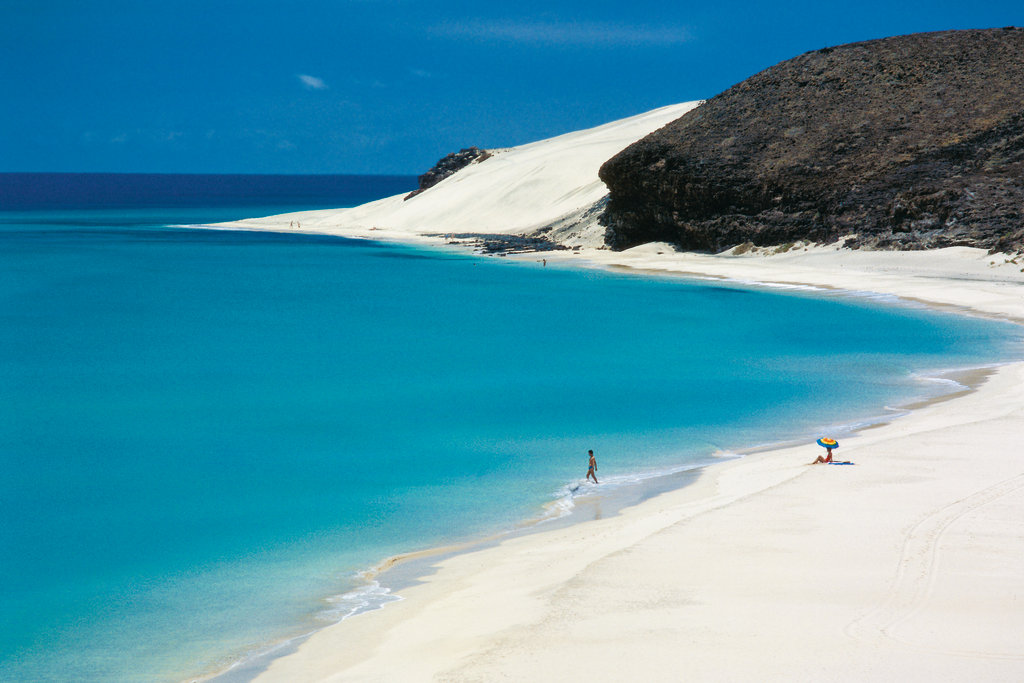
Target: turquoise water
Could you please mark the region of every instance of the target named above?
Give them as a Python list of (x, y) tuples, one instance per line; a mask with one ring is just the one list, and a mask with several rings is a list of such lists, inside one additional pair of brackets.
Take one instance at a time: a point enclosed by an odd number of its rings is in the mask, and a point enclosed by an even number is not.
[(61, 210), (0, 214), (0, 555), (0, 596), (5, 612), (0, 634), (0, 680), (176, 680), (224, 665), (268, 642), (308, 631), (346, 609), (326, 600), (359, 586), (353, 574), (386, 556), (507, 528), (540, 514), (586, 473), (586, 449), (596, 449), (602, 477), (619, 484), (757, 444), (818, 435), (817, 429), (874, 417), (929, 390), (913, 373), (995, 362), (1020, 353), (1016, 326), (837, 296), (783, 293), (510, 262), (335, 238), (179, 229), (164, 226), (273, 212), (222, 209)]

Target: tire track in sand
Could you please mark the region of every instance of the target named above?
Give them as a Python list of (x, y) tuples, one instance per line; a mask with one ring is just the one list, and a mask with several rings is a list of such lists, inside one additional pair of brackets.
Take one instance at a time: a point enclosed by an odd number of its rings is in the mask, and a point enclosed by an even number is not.
[(897, 569), (897, 574), (889, 595), (883, 603), (848, 624), (845, 630), (846, 635), (857, 640), (876, 643), (886, 639), (917, 651), (977, 658), (1024, 660), (1024, 649), (1016, 652), (997, 652), (963, 649), (938, 648), (900, 638), (896, 634), (898, 627), (912, 618), (926, 606), (935, 584), (942, 537), (953, 524), (965, 516), (1024, 488), (1024, 472), (941, 508), (916, 524), (906, 535)]

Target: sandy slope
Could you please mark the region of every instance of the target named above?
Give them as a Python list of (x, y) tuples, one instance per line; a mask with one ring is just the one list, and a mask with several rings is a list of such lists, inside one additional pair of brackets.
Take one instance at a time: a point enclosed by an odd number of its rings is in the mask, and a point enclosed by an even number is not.
[(842, 249), (838, 244), (820, 246), (800, 245), (780, 254), (773, 249), (755, 250), (734, 256), (733, 251), (715, 255), (677, 252), (668, 244), (652, 243), (621, 252), (598, 249), (585, 250), (582, 255), (546, 254), (547, 259), (588, 260), (605, 266), (737, 280), (742, 282), (800, 285), (848, 290), (852, 292), (886, 294), (925, 302), (938, 307), (946, 307), (1024, 322), (1024, 256), (990, 254), (980, 249), (957, 247), (927, 251), (893, 252)]
[(401, 194), (351, 209), (303, 212), (225, 224), (248, 229), (293, 230), (292, 223), (298, 223), (301, 231), (397, 239), (409, 239), (422, 234), (457, 233), (529, 233), (548, 226), (560, 225), (559, 238), (570, 243), (600, 243), (604, 229), (585, 231), (594, 221), (583, 221), (585, 212), (608, 193), (597, 174), (600, 164), (631, 143), (684, 114), (699, 103), (692, 102), (669, 106), (586, 130), (512, 148), (495, 150), (490, 158), (467, 167), (428, 190), (406, 201)]
[[(1024, 680), (1024, 447), (1024, 363), (1000, 367), (975, 393), (915, 410), (911, 415), (843, 441), (841, 456), (857, 461), (857, 467), (806, 466), (820, 450), (813, 445), (764, 453), (710, 467), (695, 485), (657, 497), (611, 518), (511, 539), (494, 547), (448, 558), (422, 584), (402, 591), (405, 600), (325, 629), (268, 668), (258, 681), (558, 681)], [(593, 248), (544, 256), (595, 267), (620, 267), (767, 283), (821, 286), (898, 296), (1024, 321), (1024, 260), (966, 249), (905, 253), (852, 252), (833, 246), (799, 247), (785, 253), (686, 255), (656, 243), (620, 253)], [(302, 214), (302, 229), (409, 240), (424, 232), (522, 232), (569, 217), (603, 194), (582, 173), (573, 183), (559, 184), (577, 172), (575, 152), (595, 174), (600, 155), (587, 137), (622, 132), (615, 144), (677, 115), (680, 107), (508, 151), (462, 172), (420, 196), (423, 208), (392, 198), (352, 210)], [(254, 229), (286, 229), (294, 215), (243, 223)]]

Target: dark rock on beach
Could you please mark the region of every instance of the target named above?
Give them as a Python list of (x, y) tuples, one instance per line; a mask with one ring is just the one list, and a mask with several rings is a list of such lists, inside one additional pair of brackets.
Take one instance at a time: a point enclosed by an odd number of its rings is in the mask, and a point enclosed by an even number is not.
[(449, 244), (456, 244), (471, 247), (478, 252), (493, 255), (502, 255), (569, 250), (567, 246), (560, 244), (542, 235), (533, 235), (527, 236), (512, 234), (469, 233), (451, 233), (443, 235), (439, 234), (430, 236), (439, 237), (446, 237)]
[(472, 163), (483, 161), (491, 156), (490, 152), (478, 148), (474, 146), (451, 153), (442, 158), (429, 170), (418, 177), (418, 189), (408, 194), (405, 198), (407, 200), (419, 194)]
[(1021, 251), (1024, 242), (1024, 29), (1009, 28), (915, 34), (851, 44), (805, 53), (752, 76), (629, 147), (603, 165), (599, 175), (610, 189), (610, 201), (603, 217), (608, 245), (620, 249), (651, 241), (667, 241), (689, 250), (718, 251), (746, 242), (766, 247), (802, 240), (824, 243), (855, 234), (845, 245), (899, 250), (968, 245), (998, 251)]

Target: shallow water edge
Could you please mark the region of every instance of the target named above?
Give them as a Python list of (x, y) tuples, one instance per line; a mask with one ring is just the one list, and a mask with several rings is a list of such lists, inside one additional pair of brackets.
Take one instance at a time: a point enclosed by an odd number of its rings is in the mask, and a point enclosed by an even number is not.
[[(227, 669), (189, 680), (222, 683), (245, 683), (254, 680), (277, 659), (294, 653), (308, 639), (321, 630), (334, 626), (345, 620), (378, 609), (385, 609), (390, 602), (402, 600), (401, 591), (418, 584), (436, 572), (440, 563), (455, 555), (475, 552), (523, 535), (534, 534), (619, 515), (623, 510), (693, 484), (715, 465), (752, 455), (807, 444), (810, 459), (818, 452), (812, 444), (818, 431), (825, 431), (841, 438), (883, 426), (926, 407), (964, 397), (978, 390), (999, 367), (1015, 361), (987, 365), (947, 369), (917, 376), (924, 392), (926, 385), (939, 386), (943, 390), (907, 404), (884, 408), (882, 414), (840, 425), (827, 426), (803, 438), (751, 445), (741, 449), (717, 453), (706, 461), (682, 466), (670, 472), (640, 478), (627, 484), (603, 488), (592, 485), (573, 497), (571, 507), (559, 506), (556, 499), (538, 516), (525, 519), (515, 528), (456, 544), (423, 549), (388, 557), (358, 575), (365, 584), (351, 592), (329, 598), (327, 602), (349, 601), (364, 603), (320, 628), (275, 644), (252, 654), (234, 663)], [(377, 599), (365, 600), (372, 593)]]

